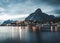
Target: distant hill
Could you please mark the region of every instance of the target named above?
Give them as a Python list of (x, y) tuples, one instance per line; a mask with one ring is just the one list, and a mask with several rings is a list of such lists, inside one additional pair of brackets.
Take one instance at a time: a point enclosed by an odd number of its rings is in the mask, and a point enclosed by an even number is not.
[(15, 21), (11, 20), (7, 20), (5, 21), (0, 25), (2, 25), (9, 24)]
[(9, 24), (16, 21), (23, 21), (23, 18), (14, 18), (10, 20), (5, 20), (1, 23), (0, 24), (2, 25)]
[(4, 21), (5, 20), (0, 20), (0, 26)]
[(39, 7), (35, 12), (31, 13), (27, 18), (24, 19), (30, 21), (35, 21), (33, 20), (38, 21), (42, 21), (40, 22), (45, 21), (49, 21), (55, 19), (55, 16), (46, 14), (47, 13), (42, 12), (42, 11)]

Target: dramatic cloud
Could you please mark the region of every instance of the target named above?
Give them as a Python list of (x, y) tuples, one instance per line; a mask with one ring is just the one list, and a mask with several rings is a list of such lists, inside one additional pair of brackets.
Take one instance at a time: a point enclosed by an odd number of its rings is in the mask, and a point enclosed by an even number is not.
[(32, 0), (33, 2), (38, 4), (42, 3), (46, 3), (50, 5), (56, 6), (60, 6), (60, 0)]
[[(14, 15), (26, 15), (26, 16), (33, 12), (38, 8), (41, 8), (43, 12), (48, 13), (46, 14), (58, 16), (60, 15), (60, 0), (0, 0), (0, 17), (3, 17), (3, 16), (6, 17), (3, 15), (11, 15), (9, 16)], [(8, 18), (8, 17), (7, 16), (7, 18)], [(10, 16), (10, 18), (11, 18), (11, 17)], [(14, 18), (14, 17), (13, 16), (13, 18)], [(18, 17), (17, 16), (17, 18), (18, 18)], [(1, 19), (3, 18), (0, 18)]]
[(58, 9), (59, 10), (55, 10), (54, 13), (59, 14), (60, 14), (60, 10)]

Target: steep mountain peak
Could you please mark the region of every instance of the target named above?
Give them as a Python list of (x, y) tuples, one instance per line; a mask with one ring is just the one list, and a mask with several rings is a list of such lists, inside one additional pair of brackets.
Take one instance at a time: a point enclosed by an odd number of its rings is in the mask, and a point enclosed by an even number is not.
[(46, 20), (51, 20), (55, 18), (55, 16), (46, 14), (47, 13), (42, 12), (42, 11), (39, 7), (35, 12), (31, 13), (25, 20), (35, 21), (33, 20), (40, 21), (46, 21), (44, 20), (48, 21)]
[(39, 7), (35, 12), (36, 13), (42, 13), (42, 11)]

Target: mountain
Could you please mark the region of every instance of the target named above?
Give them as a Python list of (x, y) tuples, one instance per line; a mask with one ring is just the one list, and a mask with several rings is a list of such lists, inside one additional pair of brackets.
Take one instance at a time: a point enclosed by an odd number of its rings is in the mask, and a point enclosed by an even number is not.
[(0, 25), (2, 25), (9, 24), (15, 21), (11, 20), (7, 20), (5, 21)]
[(4, 21), (5, 20), (0, 20), (0, 26)]
[(57, 17), (52, 21), (56, 22), (60, 22), (60, 17)]
[(38, 21), (45, 21), (52, 20), (56, 17), (55, 16), (46, 14), (47, 13), (43, 13), (41, 9), (39, 7), (35, 12), (31, 13), (26, 19), (25, 17), (25, 20), (30, 21), (35, 21), (33, 20)]
[(16, 21), (23, 21), (25, 19), (23, 18), (14, 18), (12, 19), (4, 20), (0, 20), (0, 24), (9, 24)]

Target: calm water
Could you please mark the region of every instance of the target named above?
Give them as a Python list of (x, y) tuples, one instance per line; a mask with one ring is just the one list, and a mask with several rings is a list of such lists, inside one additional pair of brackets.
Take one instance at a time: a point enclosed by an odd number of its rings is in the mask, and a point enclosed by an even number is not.
[(35, 31), (36, 27), (31, 27), (34, 29), (29, 29), (31, 28), (27, 26), (25, 27), (21, 26), (23, 27), (18, 27), (14, 26), (16, 27), (10, 26), (0, 26), (0, 43), (60, 43), (60, 32), (49, 32), (51, 31), (47, 32), (40, 32), (40, 30), (36, 30)]

